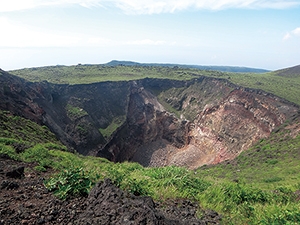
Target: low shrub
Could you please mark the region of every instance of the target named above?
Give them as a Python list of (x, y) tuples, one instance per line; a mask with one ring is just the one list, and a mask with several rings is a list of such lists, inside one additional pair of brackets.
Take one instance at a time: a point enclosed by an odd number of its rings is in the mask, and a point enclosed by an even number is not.
[(257, 224), (266, 225), (272, 224), (277, 225), (285, 224), (290, 225), (296, 225), (300, 224), (300, 209), (296, 206), (289, 207), (287, 208), (275, 206), (276, 207), (269, 208), (265, 210), (264, 211), (259, 221), (256, 221)]
[(127, 177), (126, 178), (122, 183), (120, 187), (121, 189), (126, 190), (131, 193), (137, 196), (147, 196), (151, 195), (151, 192), (149, 188), (148, 182), (145, 180), (138, 179)]
[(49, 150), (42, 144), (38, 144), (33, 147), (28, 149), (21, 153), (20, 154), (21, 159), (26, 162), (37, 162), (40, 166), (45, 167), (50, 167), (52, 164), (51, 155), (49, 154)]
[(222, 189), (226, 199), (229, 199), (236, 204), (241, 204), (245, 202), (256, 203), (266, 203), (271, 201), (272, 199), (269, 193), (261, 190), (262, 189), (253, 188), (245, 185), (233, 183), (229, 183), (225, 185), (224, 185)]
[(282, 180), (282, 178), (275, 176), (276, 177), (272, 177), (264, 179), (264, 182), (267, 183), (273, 183), (278, 182)]
[(19, 160), (19, 157), (15, 150), (12, 146), (8, 146), (4, 144), (1, 144), (0, 142), (0, 154), (5, 155), (6, 155), (11, 158), (17, 160)]
[(57, 196), (61, 199), (65, 199), (71, 197), (83, 196), (87, 196), (91, 188), (95, 183), (97, 181), (97, 177), (93, 177), (90, 173), (86, 172), (81, 168), (70, 168), (72, 169), (64, 170), (49, 179), (45, 181), (45, 186)]

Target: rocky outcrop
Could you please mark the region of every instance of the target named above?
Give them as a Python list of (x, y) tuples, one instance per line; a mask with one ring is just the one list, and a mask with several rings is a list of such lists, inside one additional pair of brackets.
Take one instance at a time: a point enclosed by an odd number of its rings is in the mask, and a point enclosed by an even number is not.
[(299, 116), (299, 106), (262, 91), (239, 87), (225, 80), (202, 77), (188, 81), (180, 81), (161, 79), (144, 79), (135, 81), (109, 82), (81, 85), (55, 85), (47, 82), (31, 83), (0, 70), (0, 109), (10, 111), (14, 114), (26, 117), (40, 124), (45, 124), (56, 134), (59, 139), (71, 149), (85, 155), (95, 155), (107, 158), (115, 162), (130, 161), (135, 161), (145, 166), (155, 166), (176, 165), (196, 168), (205, 164), (215, 164), (235, 157), (262, 138), (268, 137), (272, 131), (287, 121)]
[[(109, 157), (112, 161), (116, 161), (120, 162), (132, 159), (136, 153), (137, 149), (138, 148), (146, 144), (154, 142), (158, 140), (166, 140), (178, 149), (184, 147), (187, 143), (186, 136), (187, 132), (186, 121), (182, 121), (178, 119), (173, 115), (165, 111), (164, 107), (160, 104), (155, 96), (150, 92), (146, 90), (143, 86), (139, 85), (134, 81), (132, 85), (130, 93), (126, 120), (122, 127), (115, 133), (113, 137), (104, 148), (99, 151), (98, 156), (106, 155), (110, 155)], [(140, 163), (144, 163), (141, 160)]]
[(174, 204), (167, 205), (164, 210), (149, 197), (137, 196), (124, 192), (112, 184), (111, 180), (107, 179), (102, 182), (97, 183), (90, 193), (86, 201), (87, 209), (79, 215), (79, 219), (74, 222), (74, 224), (149, 224), (174, 225), (180, 224), (184, 225), (193, 224), (219, 224), (221, 217), (220, 215), (213, 211), (207, 212), (203, 211), (203, 219), (197, 219), (197, 205), (191, 202), (186, 200), (179, 203), (179, 207)]
[(16, 115), (22, 116), (32, 120), (40, 124), (42, 123), (42, 115), (44, 114), (44, 110), (36, 103), (33, 100), (38, 94), (36, 90), (32, 88), (31, 83), (26, 82), (26, 80), (10, 75), (4, 71), (0, 69), (0, 109), (5, 110), (11, 111)]
[(72, 147), (78, 152), (85, 155), (92, 155), (106, 143), (105, 139), (99, 129), (105, 128), (111, 124), (115, 117), (125, 117), (128, 103), (128, 92), (129, 86), (127, 82), (120, 82), (116, 83), (110, 82), (105, 82), (88, 85), (53, 85), (51, 84), (45, 89), (51, 97), (48, 101), (41, 98), (34, 100), (47, 112), (43, 117), (43, 122), (49, 127), (62, 139), (65, 144)]
[[(261, 139), (269, 136), (272, 131), (290, 118), (299, 116), (299, 107), (270, 94), (257, 90), (241, 88), (222, 80), (205, 78), (187, 83), (182, 83), (180, 87), (173, 87), (160, 92), (158, 97), (154, 96), (144, 87), (142, 81), (131, 90), (126, 123), (116, 132), (113, 138), (97, 155), (101, 156), (105, 151), (111, 160), (120, 162), (128, 160), (138, 162), (145, 166), (155, 166), (176, 165), (196, 168), (205, 164), (213, 164), (232, 159)], [(165, 108), (172, 108), (175, 114), (168, 112)]]
[(286, 102), (268, 94), (251, 90), (237, 88), (232, 91), (217, 104), (207, 104), (197, 116), (192, 125), (189, 131), (189, 142), (184, 151), (178, 151), (172, 155), (170, 164), (183, 165), (187, 165), (191, 168), (196, 168), (205, 164), (213, 164), (232, 159), (251, 146), (260, 139), (268, 137), (273, 130), (281, 125), (289, 118), (299, 114), (298, 107), (289, 105)]
[(71, 149), (85, 155), (92, 155), (107, 142), (99, 130), (106, 127), (111, 123), (113, 119), (119, 116), (125, 116), (128, 102), (128, 91), (129, 85), (125, 82), (120, 82), (116, 83), (110, 82), (101, 83), (90, 85), (55, 85), (47, 82), (37, 83), (32, 83), (2, 71), (0, 78), (0, 109), (10, 111), (15, 115), (22, 116), (49, 127), (51, 131), (55, 133), (60, 140)]

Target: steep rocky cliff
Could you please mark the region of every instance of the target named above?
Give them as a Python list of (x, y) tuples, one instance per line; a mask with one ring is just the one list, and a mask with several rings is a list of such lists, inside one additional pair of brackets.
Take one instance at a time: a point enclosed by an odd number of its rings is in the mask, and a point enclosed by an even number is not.
[(107, 127), (114, 119), (122, 116), (125, 118), (128, 102), (128, 92), (129, 84), (126, 82), (120, 82), (116, 83), (108, 82), (91, 85), (54, 85), (47, 82), (37, 83), (33, 83), (11, 75), (1, 70), (0, 83), (0, 109), (11, 111), (13, 114), (26, 117), (40, 124), (45, 124), (56, 134), (59, 139), (71, 149), (75, 150), (84, 155), (93, 154), (107, 142), (99, 130)]
[(119, 162), (128, 160), (138, 162), (145, 166), (154, 166), (177, 165), (195, 168), (205, 164), (212, 164), (236, 157), (241, 151), (245, 150), (261, 138), (268, 137), (272, 131), (287, 121), (299, 116), (299, 107), (275, 96), (258, 90), (247, 89), (233, 85), (226, 80), (202, 77), (188, 81), (180, 81), (157, 79), (146, 79), (134, 81), (112, 82), (106, 82), (83, 85), (56, 85), (45, 82), (39, 83), (31, 83), (0, 70), (0, 109), (9, 110), (13, 113), (31, 119), (38, 123), (47, 125), (65, 145), (85, 155), (95, 155), (105, 157), (113, 161)]
[[(122, 128), (116, 132), (114, 137), (98, 154), (108, 153), (113, 161), (120, 161), (129, 160), (136, 161), (145, 166), (154, 166), (177, 165), (195, 168), (205, 164), (213, 164), (234, 158), (258, 140), (269, 136), (272, 131), (289, 119), (299, 116), (299, 107), (270, 94), (258, 90), (246, 89), (231, 84), (224, 80), (207, 78), (203, 78), (187, 82), (182, 82), (156, 92), (158, 97), (151, 95), (151, 89), (145, 81), (139, 81), (136, 87), (131, 89), (128, 108), (127, 119)], [(156, 81), (163, 83), (168, 81)], [(169, 113), (166, 109), (173, 112)]]

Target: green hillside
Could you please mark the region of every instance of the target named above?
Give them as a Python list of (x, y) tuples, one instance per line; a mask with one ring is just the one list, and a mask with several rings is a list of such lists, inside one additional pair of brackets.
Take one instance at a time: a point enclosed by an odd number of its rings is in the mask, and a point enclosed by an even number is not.
[(178, 64), (164, 63), (141, 63), (129, 61), (123, 61), (113, 60), (110, 62), (105, 64), (105, 65), (110, 66), (117, 66), (121, 65), (130, 66), (146, 66), (165, 67), (170, 67), (170, 68), (174, 67), (199, 69), (200, 70), (209, 70), (227, 72), (240, 72), (257, 73), (270, 72), (267, 70), (263, 69), (251, 68), (247, 67), (227, 66), (213, 66), (193, 65)]
[(95, 65), (79, 65), (73, 66), (53, 66), (34, 68), (30, 68), (12, 71), (10, 73), (24, 78), (30, 81), (41, 81), (46, 80), (51, 83), (64, 84), (66, 83), (71, 84), (84, 84), (97, 82), (110, 81), (132, 80), (141, 79), (148, 77), (153, 78), (159, 78), (178, 79), (183, 80), (190, 79), (196, 76), (203, 75), (209, 75), (213, 72), (207, 71), (203, 71), (192, 69), (161, 67), (137, 66), (125, 66), (121, 65), (117, 66)]
[(78, 84), (99, 82), (108, 81), (114, 81), (129, 80), (142, 79), (147, 77), (152, 78), (160, 78), (182, 80), (187, 80), (199, 77), (200, 76), (207, 76), (226, 79), (241, 86), (263, 90), (274, 94), (278, 96), (300, 105), (300, 75), (294, 67), (283, 70), (285, 74), (293, 74), (295, 75), (282, 76), (282, 70), (264, 73), (238, 73), (203, 70), (192, 68), (169, 67), (155, 66), (142, 66), (138, 65), (130, 66), (116, 65), (118, 66), (96, 65), (78, 65), (74, 66), (50, 66), (46, 67), (32, 68), (10, 71), (13, 74), (34, 82), (46, 80), (52, 83), (59, 83)]
[(259, 74), (238, 74), (232, 73), (227, 75), (230, 81), (241, 86), (258, 89), (271, 93), (283, 98), (300, 105), (300, 97), (299, 99), (300, 93), (300, 75), (291, 77), (277, 76), (277, 72), (276, 71), (272, 72)]

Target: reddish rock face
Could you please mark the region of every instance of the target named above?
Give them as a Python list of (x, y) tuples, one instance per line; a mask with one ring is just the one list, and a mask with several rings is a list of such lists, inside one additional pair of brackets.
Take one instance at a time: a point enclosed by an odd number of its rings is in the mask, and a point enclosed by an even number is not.
[[(56, 85), (45, 82), (41, 83), (32, 83), (0, 71), (0, 110), (10, 110), (13, 114), (23, 116), (37, 122), (48, 126), (64, 144), (84, 155), (95, 155), (107, 158), (115, 162), (130, 161), (135, 161), (145, 166), (155, 166), (176, 165), (196, 168), (205, 164), (215, 164), (235, 157), (261, 139), (269, 136), (271, 132), (286, 121), (299, 116), (299, 106), (262, 91), (238, 87), (225, 80), (201, 77), (190, 81), (180, 81), (153, 79), (125, 82), (108, 82), (85, 85)], [(103, 130), (113, 125), (117, 127), (104, 139)], [(299, 134), (299, 127), (292, 124), (288, 127), (293, 130), (293, 135)], [(119, 124), (115, 122), (116, 118), (123, 118)]]
[[(132, 89), (128, 107), (127, 121), (122, 129), (118, 132), (108, 145), (103, 148), (100, 152), (111, 152), (113, 161), (121, 161), (130, 160), (138, 162), (145, 166), (158, 166), (173, 165), (186, 166), (190, 168), (196, 168), (205, 164), (215, 164), (227, 160), (233, 159), (260, 139), (268, 137), (273, 130), (288, 119), (298, 114), (299, 108), (275, 96), (260, 91), (236, 87), (221, 80), (206, 79), (187, 85), (184, 90), (178, 88), (180, 95), (173, 89), (170, 96), (167, 91), (159, 96), (162, 104), (146, 88)], [(180, 119), (163, 109), (164, 99), (178, 108), (182, 118), (194, 116), (191, 121)], [(189, 109), (197, 111), (190, 114)]]
[[(189, 160), (189, 167), (194, 168), (198, 167), (204, 164), (215, 164), (227, 160), (233, 159), (243, 151), (247, 149), (260, 139), (269, 136), (272, 131), (286, 121), (286, 119), (296, 113), (298, 109), (292, 106), (289, 106), (273, 96), (260, 94), (247, 91), (248, 90), (237, 89), (229, 93), (218, 105), (208, 106), (204, 107), (193, 122), (194, 124), (189, 132), (190, 140), (187, 146), (187, 153), (191, 147), (198, 149), (204, 157), (195, 157)], [(181, 153), (176, 153), (175, 157), (179, 159), (182, 154), (188, 154), (182, 150)]]

